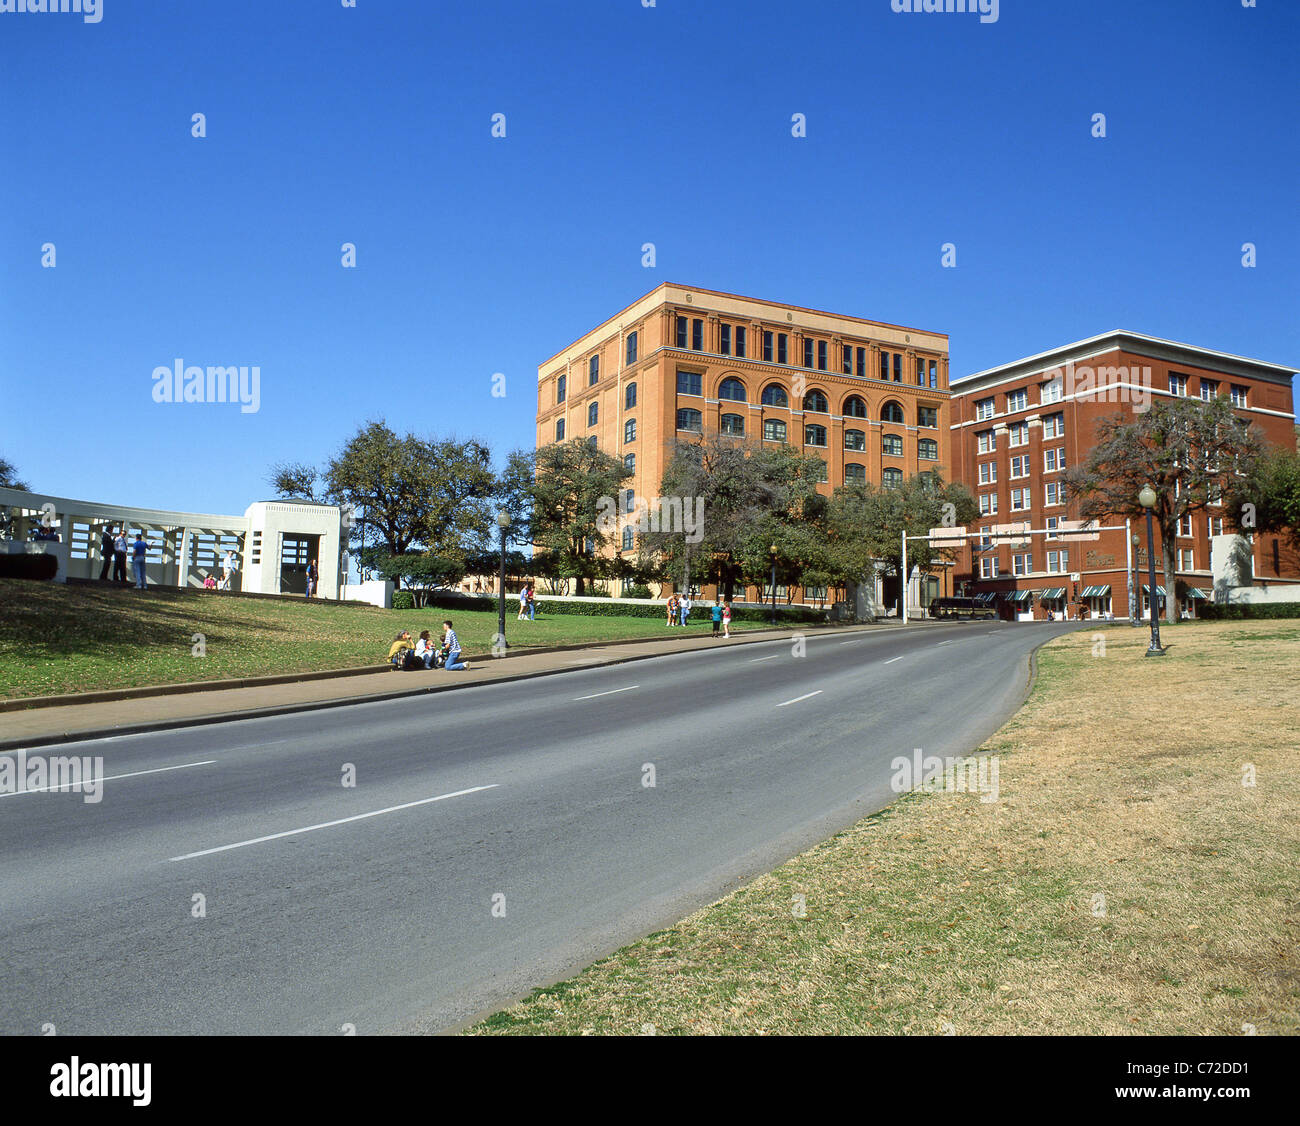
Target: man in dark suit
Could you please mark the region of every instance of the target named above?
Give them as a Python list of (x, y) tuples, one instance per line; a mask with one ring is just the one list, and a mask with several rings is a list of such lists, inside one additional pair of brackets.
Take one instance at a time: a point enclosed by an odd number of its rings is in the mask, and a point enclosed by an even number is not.
[(114, 548), (115, 528), (107, 525), (101, 536), (101, 555), (103, 561), (100, 574), (100, 581), (108, 581), (114, 557)]

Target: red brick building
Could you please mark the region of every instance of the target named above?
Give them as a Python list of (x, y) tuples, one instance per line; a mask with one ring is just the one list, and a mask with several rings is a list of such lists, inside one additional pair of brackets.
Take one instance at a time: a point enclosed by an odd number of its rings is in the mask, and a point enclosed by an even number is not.
[[(1296, 449), (1291, 368), (1129, 332), (1114, 331), (978, 373), (952, 383), (951, 445), (954, 473), (975, 495), (982, 513), (970, 532), (985, 536), (971, 541), (954, 568), (957, 588), (1000, 605), (1005, 616), (1077, 614), (1083, 604), (1095, 615), (1128, 616), (1131, 567), (1139, 563), (1138, 598), (1145, 613), (1148, 601), (1145, 521), (1133, 520), (1131, 529), (1069, 535), (1082, 524), (1062, 482), (1065, 468), (1084, 463), (1095, 440), (1098, 420), (1166, 397), (1229, 395), (1239, 415), (1250, 421), (1267, 443)], [(1158, 588), (1174, 587), (1180, 610), (1195, 616), (1198, 603), (1214, 597), (1216, 577), (1236, 540), (1223, 512), (1213, 508), (1185, 520), (1176, 543), (1176, 575), (1165, 576), (1158, 528), (1155, 553)], [(1300, 581), (1300, 563), (1278, 536), (1259, 533), (1253, 542), (1254, 585)]]

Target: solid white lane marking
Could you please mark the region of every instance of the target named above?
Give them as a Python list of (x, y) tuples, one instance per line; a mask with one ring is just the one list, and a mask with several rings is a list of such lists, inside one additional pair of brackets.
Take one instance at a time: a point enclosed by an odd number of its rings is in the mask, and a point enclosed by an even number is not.
[(936, 644), (940, 646), (950, 644), (956, 639), (949, 639), (951, 640), (943, 641)]
[(822, 690), (817, 690), (791, 700), (786, 701), (775, 706), (779, 707), (784, 707), (810, 698), (817, 695), (822, 694)]
[(639, 685), (635, 685), (613, 690), (611, 690), (577, 698), (575, 698), (575, 702), (579, 701), (586, 700), (633, 690), (640, 687)]
[(869, 639), (870, 638), (858, 638), (840, 642), (841, 645), (857, 644)]
[(895, 662), (904, 658), (905, 655), (900, 655), (900, 656), (886, 660), (887, 661), (882, 662), (886, 664)]
[[(105, 776), (97, 779), (93, 778), (87, 780), (92, 784), (97, 784), (104, 781), (135, 777), (188, 768), (198, 766), (214, 764), (217, 760), (205, 760), (203, 761), (141, 771), (112, 776)], [(86, 781), (69, 783), (53, 787), (34, 787), (19, 791), (0, 793), (0, 797), (13, 796), (22, 793), (31, 793), (73, 788), (75, 787), (84, 788)]]
[(778, 653), (759, 658), (751, 659), (749, 663), (755, 663), (772, 659), (775, 659), (782, 655)]
[(169, 858), (169, 862), (180, 861), (301, 834), (398, 811), (498, 787), (499, 784), (490, 784), (436, 796), (336, 820), (278, 833)]

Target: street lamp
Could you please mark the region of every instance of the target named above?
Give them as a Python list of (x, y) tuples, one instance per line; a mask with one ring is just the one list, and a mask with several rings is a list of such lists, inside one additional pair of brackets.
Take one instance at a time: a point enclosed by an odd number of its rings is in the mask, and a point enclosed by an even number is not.
[(500, 567), (498, 644), (503, 648), (507, 647), (505, 636), (505, 583), (506, 549), (507, 532), (512, 522), (510, 514), (503, 510), (497, 513), (497, 521), (500, 531)]
[(1140, 536), (1135, 531), (1131, 537), (1133, 565), (1128, 574), (1129, 590), (1130, 626), (1134, 628), (1138, 628), (1140, 615), (1137, 611), (1140, 569), (1139, 554)]
[(1148, 560), (1149, 588), (1150, 592), (1150, 614), (1151, 636), (1146, 656), (1164, 656), (1165, 652), (1160, 641), (1157, 607), (1158, 599), (1155, 578), (1153, 524), (1152, 511), (1157, 499), (1154, 489), (1149, 485), (1144, 485), (1138, 496), (1138, 500), (1141, 506), (1146, 509)]
[(777, 627), (776, 581), (776, 576), (777, 546), (774, 544), (770, 546), (771, 564), (772, 615), (771, 620), (772, 627)]

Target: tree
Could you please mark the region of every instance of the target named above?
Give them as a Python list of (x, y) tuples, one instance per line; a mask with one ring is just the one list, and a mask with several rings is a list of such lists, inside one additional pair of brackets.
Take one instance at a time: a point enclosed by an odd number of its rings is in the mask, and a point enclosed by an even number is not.
[(15, 466), (4, 457), (0, 457), (0, 486), (25, 491), (31, 491), (28, 483), (17, 476), (18, 472)]
[(576, 579), (576, 594), (583, 595), (586, 582), (608, 575), (610, 567), (604, 550), (613, 547), (615, 533), (606, 517), (611, 504), (617, 504), (621, 486), (633, 474), (620, 461), (578, 438), (541, 447), (535, 452), (517, 451), (510, 456), (496, 495), (515, 518), (510, 534), (516, 541), (534, 544), (537, 573)]
[(1115, 415), (1098, 420), (1094, 445), (1086, 463), (1068, 470), (1064, 478), (1078, 505), (1078, 513), (1087, 522), (1120, 517), (1146, 518), (1137, 496), (1145, 484), (1151, 486), (1157, 495), (1152, 514), (1160, 533), (1166, 591), (1165, 614), (1169, 622), (1177, 619), (1175, 553), (1179, 521), (1198, 514), (1231, 492), (1237, 482), (1237, 472), (1253, 466), (1261, 448), (1248, 423), (1236, 415), (1229, 400), (1222, 395), (1209, 402), (1183, 398), (1155, 402), (1145, 413)]
[(824, 468), (819, 458), (802, 455), (789, 446), (763, 446), (717, 433), (692, 441), (676, 441), (662, 479), (658, 501), (667, 500), (668, 504), (638, 506), (640, 568), (644, 574), (658, 569), (671, 580), (704, 579), (716, 581), (729, 600), (737, 583), (761, 585), (768, 580), (771, 566), (770, 546), (777, 544), (782, 576), (788, 581), (798, 577), (799, 563), (811, 561), (817, 552), (817, 537), (809, 532), (821, 499), (816, 489)]
[(491, 502), (499, 489), (487, 447), (477, 441), (448, 438), (421, 439), (410, 432), (401, 438), (381, 420), (365, 424), (320, 471), (298, 463), (275, 465), (270, 482), (282, 496), (301, 496), (343, 505), (364, 516), (351, 530), (350, 543), (361, 545), (364, 530), (374, 530), (387, 557), (403, 557), (416, 548), (447, 559), (487, 547), (494, 522)]
[(1241, 533), (1250, 534), (1256, 531), (1278, 533), (1284, 536), (1296, 551), (1300, 553), (1300, 454), (1284, 447), (1271, 447), (1260, 454), (1235, 481), (1226, 499), (1225, 508), (1232, 526)]
[(422, 607), (427, 604), (428, 595), (433, 589), (453, 585), (461, 580), (467, 572), (467, 561), (463, 555), (439, 555), (423, 552), (409, 552), (400, 556), (387, 556), (376, 560), (376, 570), (413, 592), (415, 606)]
[[(907, 479), (896, 489), (869, 484), (851, 484), (835, 489), (826, 513), (826, 535), (832, 570), (844, 580), (859, 583), (872, 582), (879, 570), (902, 572), (902, 535), (925, 536), (934, 528), (963, 526), (978, 518), (978, 504), (963, 484), (945, 482), (937, 471), (927, 471)], [(920, 543), (908, 549), (908, 563), (922, 574), (930, 574), (940, 561), (952, 557), (953, 549)]]

